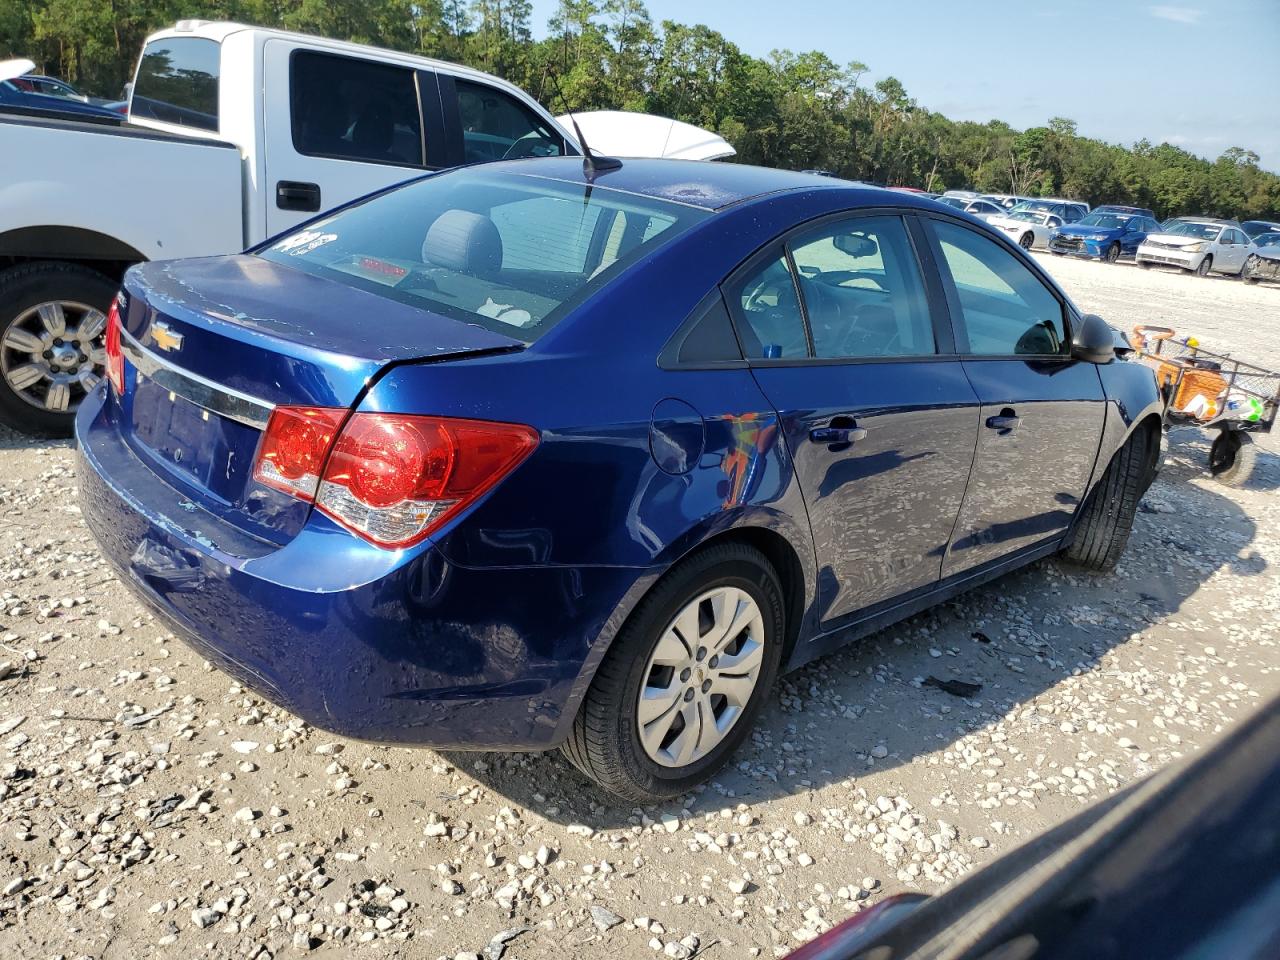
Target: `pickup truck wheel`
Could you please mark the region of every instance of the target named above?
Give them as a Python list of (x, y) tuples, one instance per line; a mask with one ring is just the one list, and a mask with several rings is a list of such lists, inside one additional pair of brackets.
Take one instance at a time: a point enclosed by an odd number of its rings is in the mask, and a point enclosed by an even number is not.
[(1099, 572), (1107, 572), (1114, 569), (1127, 544), (1140, 499), (1154, 478), (1158, 462), (1160, 437), (1158, 431), (1140, 428), (1113, 457), (1102, 477), (1081, 508), (1062, 552), (1066, 559), (1084, 568)]
[(585, 696), (562, 752), (578, 769), (607, 790), (629, 802), (645, 804), (685, 794), (719, 769), (749, 732), (778, 672), (784, 635), (784, 607), (779, 579), (764, 554), (746, 544), (712, 545), (673, 568), (643, 598), (609, 648)]
[(70, 436), (77, 406), (104, 375), (106, 317), (118, 284), (93, 270), (75, 264), (37, 263), (18, 266), (0, 273), (0, 422), (31, 435)]

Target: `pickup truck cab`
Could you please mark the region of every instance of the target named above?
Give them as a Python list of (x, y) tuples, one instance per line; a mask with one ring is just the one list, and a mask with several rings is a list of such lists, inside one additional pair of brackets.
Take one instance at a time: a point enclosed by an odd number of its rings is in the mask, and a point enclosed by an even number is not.
[[(498, 78), (455, 64), (344, 42), (227, 22), (185, 21), (147, 37), (132, 83), (127, 124), (111, 125), (7, 115), (0, 108), (0, 136), (10, 177), (0, 193), (0, 422), (34, 433), (67, 434), (78, 402), (103, 374), (105, 317), (126, 267), (144, 261), (239, 252), (333, 207), (407, 179), (449, 167), (495, 160), (581, 154), (577, 140), (528, 94)], [(664, 143), (648, 156), (663, 156)]]

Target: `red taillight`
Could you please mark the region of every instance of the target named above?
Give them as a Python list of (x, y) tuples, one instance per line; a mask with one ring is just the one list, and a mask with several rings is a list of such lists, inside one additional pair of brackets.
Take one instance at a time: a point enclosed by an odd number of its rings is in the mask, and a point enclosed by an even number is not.
[(342, 409), (281, 406), (273, 411), (262, 439), (254, 472), (254, 480), (308, 501), (313, 500), (326, 458), (345, 414)]
[(108, 312), (105, 336), (106, 376), (118, 395), (124, 395), (124, 361), (121, 342), (121, 320), (119, 308), (119, 296), (113, 300)]
[(314, 503), (321, 511), (360, 536), (380, 546), (398, 548), (417, 543), (500, 481), (536, 447), (539, 435), (532, 428), (523, 425), (438, 417), (372, 413), (354, 413), (338, 433), (345, 411), (329, 408), (279, 407), (273, 413), (262, 442), (254, 477), (259, 481)]

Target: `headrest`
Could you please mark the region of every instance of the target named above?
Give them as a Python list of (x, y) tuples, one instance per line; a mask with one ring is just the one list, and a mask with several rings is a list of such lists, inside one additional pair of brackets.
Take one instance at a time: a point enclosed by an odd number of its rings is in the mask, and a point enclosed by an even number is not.
[(442, 213), (430, 227), (424, 240), (421, 251), (423, 261), (476, 276), (489, 276), (500, 270), (503, 258), (503, 247), (501, 237), (495, 225), (487, 217), (468, 211), (453, 209)]

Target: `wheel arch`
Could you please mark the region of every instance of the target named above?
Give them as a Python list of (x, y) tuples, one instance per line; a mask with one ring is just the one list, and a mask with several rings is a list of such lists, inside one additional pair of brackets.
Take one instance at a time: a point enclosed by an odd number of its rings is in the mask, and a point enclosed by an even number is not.
[(742, 543), (753, 547), (763, 553), (780, 580), (784, 595), (786, 631), (780, 669), (785, 673), (804, 634), (804, 628), (815, 602), (816, 574), (811, 545), (793, 521), (780, 513), (762, 508), (751, 508), (705, 519), (688, 530), (685, 535), (668, 545), (620, 601), (591, 647), (566, 701), (549, 746), (557, 746), (569, 735), (575, 717), (599, 666), (614, 641), (633, 616), (642, 599), (677, 565), (712, 547), (729, 543)]
[(39, 261), (72, 262), (100, 272), (118, 282), (128, 267), (148, 259), (144, 254), (128, 243), (108, 234), (86, 228), (61, 225), (20, 226), (0, 234), (0, 269)]

